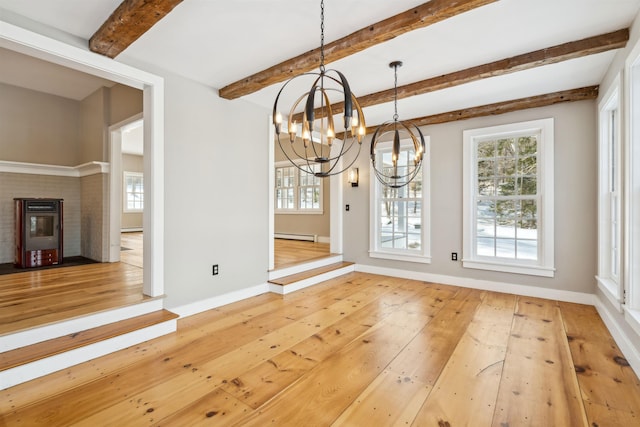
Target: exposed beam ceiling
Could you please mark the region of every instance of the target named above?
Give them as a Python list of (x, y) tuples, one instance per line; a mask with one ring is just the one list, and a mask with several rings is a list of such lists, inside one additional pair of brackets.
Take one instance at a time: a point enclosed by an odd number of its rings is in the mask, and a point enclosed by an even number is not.
[[(494, 77), (590, 55), (624, 47), (629, 39), (629, 29), (622, 29), (617, 31), (559, 45), (523, 54), (440, 76), (435, 77), (398, 87), (398, 99), (409, 97), (468, 83), (490, 77)], [(362, 108), (393, 101), (394, 97), (394, 89), (389, 89), (371, 94), (358, 97), (358, 101)], [(344, 111), (344, 103), (338, 103), (331, 106), (333, 113), (338, 114)], [(301, 123), (303, 113), (298, 113), (293, 116), (293, 120)], [(315, 114), (317, 118), (323, 116), (322, 109), (316, 109)]]
[[(434, 24), (443, 20), (498, 0), (432, 0), (421, 5), (356, 31), (340, 39), (325, 45), (325, 63), (331, 63), (408, 32)], [(253, 93), (263, 88), (286, 80), (296, 75), (313, 70), (318, 67), (320, 54), (319, 47), (310, 51), (271, 67), (226, 86), (219, 90), (219, 95), (226, 99), (233, 99)]]
[[(416, 125), (421, 126), (439, 124), (478, 117), (502, 114), (515, 111), (546, 106), (559, 103), (572, 102), (586, 100), (593, 100), (597, 98), (599, 89), (598, 85), (562, 91), (541, 95), (484, 105), (417, 118), (409, 120)], [(369, 126), (366, 129), (367, 134), (373, 133), (379, 125)], [(342, 133), (336, 136), (340, 138), (345, 135)]]
[(118, 55), (171, 11), (176, 6), (183, 0), (124, 0), (111, 15), (93, 35), (89, 41), (89, 50), (113, 58)]

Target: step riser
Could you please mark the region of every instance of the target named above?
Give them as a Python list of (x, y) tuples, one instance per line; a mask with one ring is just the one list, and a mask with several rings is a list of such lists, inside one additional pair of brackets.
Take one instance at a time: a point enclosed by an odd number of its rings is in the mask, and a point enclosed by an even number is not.
[(269, 291), (277, 294), (284, 295), (297, 291), (324, 281), (332, 279), (343, 275), (355, 271), (355, 265), (351, 265), (315, 276), (284, 286), (269, 283)]
[(0, 341), (0, 353), (23, 347), (40, 342), (71, 334), (81, 330), (85, 330), (93, 328), (153, 312), (162, 309), (163, 303), (162, 299), (156, 299), (129, 306), (93, 314), (36, 328), (14, 333), (3, 337)]
[(68, 351), (0, 372), (0, 390), (20, 384), (31, 380), (114, 352), (176, 331), (177, 327), (177, 319), (173, 319), (95, 343)]
[(268, 280), (275, 280), (284, 277), (300, 273), (306, 271), (336, 263), (342, 262), (342, 255), (337, 255), (318, 260), (290, 267), (269, 272)]

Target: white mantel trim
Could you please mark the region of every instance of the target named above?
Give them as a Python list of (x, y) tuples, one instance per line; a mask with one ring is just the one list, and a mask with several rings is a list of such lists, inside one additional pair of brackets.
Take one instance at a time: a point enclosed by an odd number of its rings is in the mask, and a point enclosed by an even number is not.
[(95, 161), (82, 164), (74, 167), (70, 166), (66, 166), (42, 164), (6, 161), (0, 161), (0, 172), (16, 173), (53, 176), (76, 177), (83, 177), (103, 173), (109, 173), (109, 163)]

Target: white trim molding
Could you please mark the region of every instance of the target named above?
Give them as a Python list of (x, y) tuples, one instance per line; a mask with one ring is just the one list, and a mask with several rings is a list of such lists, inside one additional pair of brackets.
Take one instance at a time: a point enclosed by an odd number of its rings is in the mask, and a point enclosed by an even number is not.
[(65, 166), (7, 161), (0, 160), (0, 172), (27, 174), (51, 176), (76, 177), (83, 177), (103, 173), (109, 173), (110, 169), (110, 163), (93, 161), (76, 166)]
[(420, 272), (398, 269), (356, 264), (356, 271), (422, 281), (443, 284), (468, 288), (535, 297), (582, 304), (594, 305), (595, 295), (590, 293), (568, 291), (502, 282), (498, 282), (485, 280)]
[(231, 292), (180, 306), (169, 308), (168, 309), (181, 317), (187, 317), (193, 315), (225, 305), (253, 297), (269, 292), (269, 285), (265, 283), (259, 285)]

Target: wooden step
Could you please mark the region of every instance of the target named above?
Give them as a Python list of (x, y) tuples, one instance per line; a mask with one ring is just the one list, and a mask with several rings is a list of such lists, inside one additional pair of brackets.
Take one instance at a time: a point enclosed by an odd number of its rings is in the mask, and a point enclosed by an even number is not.
[(82, 347), (142, 329), (178, 318), (178, 314), (162, 309), (157, 311), (89, 329), (8, 351), (0, 354), (0, 372), (8, 370), (12, 368), (30, 363)]
[(270, 291), (281, 294), (289, 293), (350, 272), (355, 271), (355, 264), (351, 262), (339, 262), (311, 269), (287, 276), (269, 280)]

